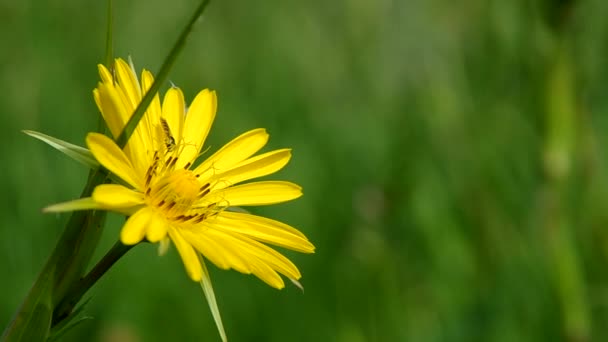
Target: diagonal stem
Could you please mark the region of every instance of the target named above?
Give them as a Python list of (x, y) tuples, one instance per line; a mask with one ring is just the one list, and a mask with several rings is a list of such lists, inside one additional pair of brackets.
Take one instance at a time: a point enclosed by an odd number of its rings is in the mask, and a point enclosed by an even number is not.
[(187, 39), (195, 24), (202, 15), (210, 1), (211, 0), (202, 0), (198, 7), (195, 11), (187, 25), (182, 31), (178, 39), (168, 55), (165, 59), (163, 64), (152, 85), (145, 95), (133, 114), (116, 140), (117, 144), (121, 147), (124, 147), (140, 121), (153, 98), (160, 88), (161, 84), (166, 80), (171, 69), (180, 52), (183, 50)]
[(52, 325), (55, 326), (64, 319), (68, 317), (72, 310), (80, 300), (85, 293), (123, 256), (135, 245), (124, 245), (118, 240), (114, 245), (99, 262), (95, 265), (91, 271), (76, 284), (56, 307), (55, 311), (57, 320), (53, 321)]

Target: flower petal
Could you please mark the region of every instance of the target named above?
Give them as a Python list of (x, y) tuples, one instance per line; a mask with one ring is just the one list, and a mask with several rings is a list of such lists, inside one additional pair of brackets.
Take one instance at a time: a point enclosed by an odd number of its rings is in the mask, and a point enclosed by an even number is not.
[(279, 203), (289, 201), (297, 198), (302, 195), (301, 187), (293, 183), (284, 181), (262, 181), (260, 182), (255, 182), (229, 187), (223, 190), (213, 192), (206, 196), (214, 197), (218, 195), (222, 199), (228, 202), (230, 206), (266, 205)]
[(101, 79), (103, 83), (111, 83), (113, 82), (113, 78), (111, 72), (102, 64), (98, 64), (98, 71)]
[(225, 270), (232, 268), (242, 273), (251, 274), (251, 269), (249, 265), (249, 260), (244, 259), (240, 254), (239, 251), (234, 249), (231, 245), (223, 244), (215, 239), (211, 238), (199, 229), (206, 227), (203, 229), (213, 229), (213, 227), (207, 227), (202, 224), (196, 232), (191, 229), (183, 230), (183, 237), (197, 250), (218, 267)]
[(186, 269), (188, 275), (192, 280), (196, 281), (200, 281), (202, 278), (202, 267), (200, 263), (199, 258), (196, 252), (192, 246), (185, 240), (177, 230), (173, 229), (169, 229), (168, 232), (171, 239), (175, 245), (181, 257), (183, 263)]
[(301, 274), (295, 265), (286, 257), (272, 248), (252, 239), (236, 234), (229, 233), (230, 238), (233, 239), (233, 242), (240, 245), (240, 248), (258, 259), (269, 266), (274, 270), (290, 278), (297, 279), (301, 278)]
[(289, 161), (291, 157), (291, 149), (282, 149), (273, 151), (254, 157), (248, 159), (240, 163), (231, 169), (216, 175), (210, 178), (210, 181), (217, 181), (218, 183), (214, 185), (214, 189), (221, 189), (243, 181), (271, 174), (283, 168)]
[(191, 230), (184, 230), (184, 237), (198, 250), (206, 257), (220, 267), (225, 269), (232, 268), (243, 273), (252, 273), (272, 287), (280, 289), (284, 287), (284, 282), (276, 271), (290, 278), (299, 279), (301, 275), (296, 266), (285, 257), (273, 249), (243, 235), (215, 229), (215, 225), (203, 224)]
[(144, 238), (147, 226), (149, 222), (153, 216), (154, 210), (146, 207), (134, 213), (126, 222), (121, 231), (120, 239), (123, 244), (128, 245), (133, 245), (138, 243)]
[(281, 289), (285, 286), (283, 281), (276, 271), (292, 278), (299, 279), (301, 276), (295, 265), (279, 253), (273, 250), (269, 247), (241, 235), (232, 234), (212, 229), (208, 229), (205, 233), (209, 238), (213, 239), (223, 246), (230, 246), (240, 254), (243, 259), (247, 261), (252, 273), (269, 285), (278, 289)]
[(166, 220), (157, 213), (154, 213), (148, 222), (148, 226), (146, 232), (146, 237), (150, 242), (155, 243), (164, 240), (167, 235), (168, 223)]
[(159, 216), (157, 212), (150, 208), (143, 208), (130, 217), (125, 224), (121, 232), (121, 241), (127, 245), (132, 245), (141, 241), (145, 236), (150, 242), (155, 243), (161, 241), (166, 237), (168, 224), (163, 217)]
[[(164, 132), (165, 134), (170, 133), (176, 143), (181, 141), (181, 134), (184, 122), (185, 110), (185, 103), (182, 91), (178, 88), (172, 87), (165, 94), (162, 106), (162, 116), (168, 124), (171, 132)], [(166, 136), (160, 141), (165, 141)], [(160, 126), (160, 122), (156, 123)]]
[[(121, 59), (115, 59), (113, 76), (105, 67), (100, 66), (100, 75), (103, 81), (94, 91), (95, 100), (114, 138), (120, 134), (129, 118), (130, 118), (141, 101), (142, 95), (138, 79), (131, 65)], [(143, 173), (147, 168), (150, 156), (147, 155), (148, 145), (151, 140), (147, 129), (149, 125), (145, 117), (139, 123), (129, 140), (124, 150), (129, 157), (133, 166), (139, 173)]]
[(200, 174), (205, 173), (203, 177), (211, 175), (218, 172), (222, 172), (230, 168), (248, 158), (257, 152), (267, 143), (269, 136), (264, 129), (254, 129), (242, 134), (225, 145), (219, 150), (203, 162), (195, 169), (195, 173)]
[[(158, 93), (156, 93), (153, 99), (141, 121), (145, 122), (145, 126), (138, 125), (138, 129), (140, 126), (145, 132), (142, 133), (142, 137), (146, 140), (148, 150), (155, 150), (158, 143), (163, 141), (163, 137), (157, 129), (160, 124), (161, 111), (162, 112), (160, 99)], [(141, 76), (142, 89), (142, 93), (146, 94), (154, 82), (154, 77), (149, 71), (144, 69)], [(153, 156), (153, 154), (146, 156), (149, 158), (148, 163), (150, 163)]]
[(209, 220), (209, 224), (218, 229), (225, 231), (244, 235), (258, 241), (271, 244), (304, 253), (314, 253), (315, 248), (301, 232), (287, 224), (264, 217), (249, 214), (224, 211), (214, 218)]
[(97, 133), (89, 133), (86, 140), (90, 150), (98, 161), (107, 169), (134, 187), (140, 189), (142, 184), (129, 159), (120, 148), (116, 145), (114, 141), (104, 135)]
[(114, 66), (116, 71), (116, 74), (120, 89), (124, 91), (125, 96), (130, 106), (129, 106), (133, 111), (141, 101), (142, 95), (140, 89), (139, 82), (137, 79), (136, 75), (129, 65), (122, 59), (118, 58), (115, 62)]
[(186, 163), (190, 163), (194, 161), (202, 147), (214, 120), (217, 108), (217, 99), (215, 91), (210, 91), (206, 89), (198, 93), (188, 109), (182, 135), (183, 150), (177, 163), (177, 168), (182, 168)]
[(107, 84), (101, 82), (94, 91), (94, 97), (98, 107), (113, 137), (116, 138), (120, 134), (131, 114), (126, 112), (118, 93), (111, 83)]
[(142, 193), (127, 188), (121, 185), (113, 184), (103, 184), (96, 187), (93, 192), (92, 197), (95, 201), (101, 204), (105, 208), (130, 208), (144, 203), (144, 198)]

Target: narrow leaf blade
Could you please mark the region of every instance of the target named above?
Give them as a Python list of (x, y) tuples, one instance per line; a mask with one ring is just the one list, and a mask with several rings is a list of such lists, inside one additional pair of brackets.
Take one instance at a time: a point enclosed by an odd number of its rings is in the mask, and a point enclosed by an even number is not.
[(28, 130), (24, 130), (23, 132), (28, 135), (42, 141), (46, 143), (57, 150), (65, 154), (71, 158), (92, 169), (95, 169), (99, 167), (99, 163), (95, 159), (94, 157), (88, 149), (75, 145), (62, 140), (39, 132)]
[(200, 263), (202, 267), (203, 275), (200, 283), (204, 293), (213, 316), (215, 322), (223, 342), (227, 342), (227, 337), (224, 329), (221, 317), (214, 292), (211, 282), (210, 276), (207, 268), (202, 257), (199, 254)]

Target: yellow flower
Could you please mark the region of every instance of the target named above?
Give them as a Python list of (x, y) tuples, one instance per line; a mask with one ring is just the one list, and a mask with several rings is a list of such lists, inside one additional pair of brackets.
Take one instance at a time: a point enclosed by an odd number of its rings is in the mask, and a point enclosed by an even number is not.
[[(197, 165), (194, 160), (205, 153), (201, 149), (215, 117), (217, 103), (215, 91), (202, 90), (187, 108), (180, 88), (173, 87), (167, 91), (161, 104), (157, 94), (123, 150), (112, 139), (100, 133), (90, 133), (85, 140), (94, 158), (123, 183), (98, 185), (90, 197), (47, 207), (47, 211), (64, 211), (90, 209), (105, 209), (130, 215), (119, 236), (123, 244), (134, 245), (145, 239), (154, 243), (158, 242), (161, 254), (172, 241), (180, 255), (188, 275), (192, 280), (204, 282), (208, 275), (201, 255), (223, 269), (234, 269), (245, 274), (254, 274), (269, 285), (279, 289), (285, 286), (280, 274), (294, 281), (302, 277), (297, 268), (290, 260), (266, 244), (278, 246), (305, 253), (314, 253), (314, 247), (301, 232), (281, 222), (231, 209), (236, 206), (265, 205), (288, 201), (301, 196), (301, 188), (295, 184), (283, 181), (242, 182), (276, 172), (287, 164), (291, 156), (290, 149), (281, 149), (254, 156), (267, 142), (269, 136), (264, 129), (254, 129), (239, 136)], [(146, 69), (142, 73), (140, 83), (133, 68), (122, 59), (116, 59), (114, 75), (103, 66), (99, 66), (101, 80), (94, 92), (95, 101), (114, 138), (118, 136), (153, 81), (153, 76)]]

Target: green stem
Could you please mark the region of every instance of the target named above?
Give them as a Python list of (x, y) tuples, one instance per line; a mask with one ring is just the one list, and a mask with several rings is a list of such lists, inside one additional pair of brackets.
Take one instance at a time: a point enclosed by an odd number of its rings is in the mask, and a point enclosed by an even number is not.
[(201, 2), (188, 23), (181, 33), (175, 44), (166, 58), (154, 82), (140, 103), (120, 134), (116, 141), (120, 147), (124, 147), (152, 100), (160, 88), (161, 84), (166, 80), (171, 69), (175, 61), (185, 45), (187, 38), (193, 29), (194, 25), (203, 13), (210, 1), (211, 0), (203, 0)]
[[(0, 341), (42, 341), (46, 339), (52, 321), (55, 305), (63, 296), (72, 283), (82, 275), (94, 251), (101, 233), (101, 227), (105, 217), (105, 212), (89, 211), (80, 211), (72, 213), (68, 222), (51, 255), (10, 323), (6, 326)], [(90, 196), (95, 186), (104, 182), (107, 176), (106, 171), (96, 170), (90, 174), (87, 184), (82, 193), (82, 197)]]
[(589, 305), (584, 270), (581, 259), (581, 252), (578, 248), (572, 211), (567, 206), (567, 196), (572, 190), (572, 170), (576, 168), (576, 158), (580, 151), (577, 142), (580, 136), (579, 125), (578, 99), (576, 95), (576, 78), (570, 43), (559, 35), (556, 50), (555, 59), (552, 63), (547, 84), (546, 132), (544, 151), (544, 165), (546, 181), (546, 190), (544, 214), (547, 247), (555, 288), (561, 304), (562, 328), (567, 341), (587, 341), (591, 339), (591, 310)]
[[(79, 299), (105, 271), (103, 267), (110, 267), (112, 263), (108, 263), (108, 259), (84, 278), (80, 279), (97, 245), (102, 229), (106, 212), (88, 211), (73, 213), (51, 255), (22, 304), (0, 338), (3, 341), (44, 341), (48, 336), (49, 328), (70, 313), (75, 300)], [(202, 0), (199, 6), (178, 39), (165, 61), (155, 81), (139, 105), (117, 140), (119, 146), (124, 147), (161, 85), (165, 80), (178, 55), (185, 45), (186, 39), (191, 32), (195, 23), (203, 13), (210, 0)], [(105, 182), (108, 173), (101, 168), (91, 173), (81, 197), (89, 197), (96, 186)], [(108, 45), (111, 38), (111, 28), (108, 28)], [(111, 14), (111, 4), (107, 9)], [(112, 253), (120, 253), (120, 248)]]
[(109, 68), (112, 66), (113, 58), (113, 19), (112, 0), (108, 0), (107, 17), (108, 18), (106, 36), (106, 48), (104, 62), (106, 67)]
[(60, 322), (67, 317), (68, 317), (72, 310), (80, 300), (85, 293), (124, 255), (135, 245), (127, 246), (118, 241), (94, 267), (91, 271), (76, 284), (56, 307), (57, 321), (52, 322), (54, 327), (56, 325)]

